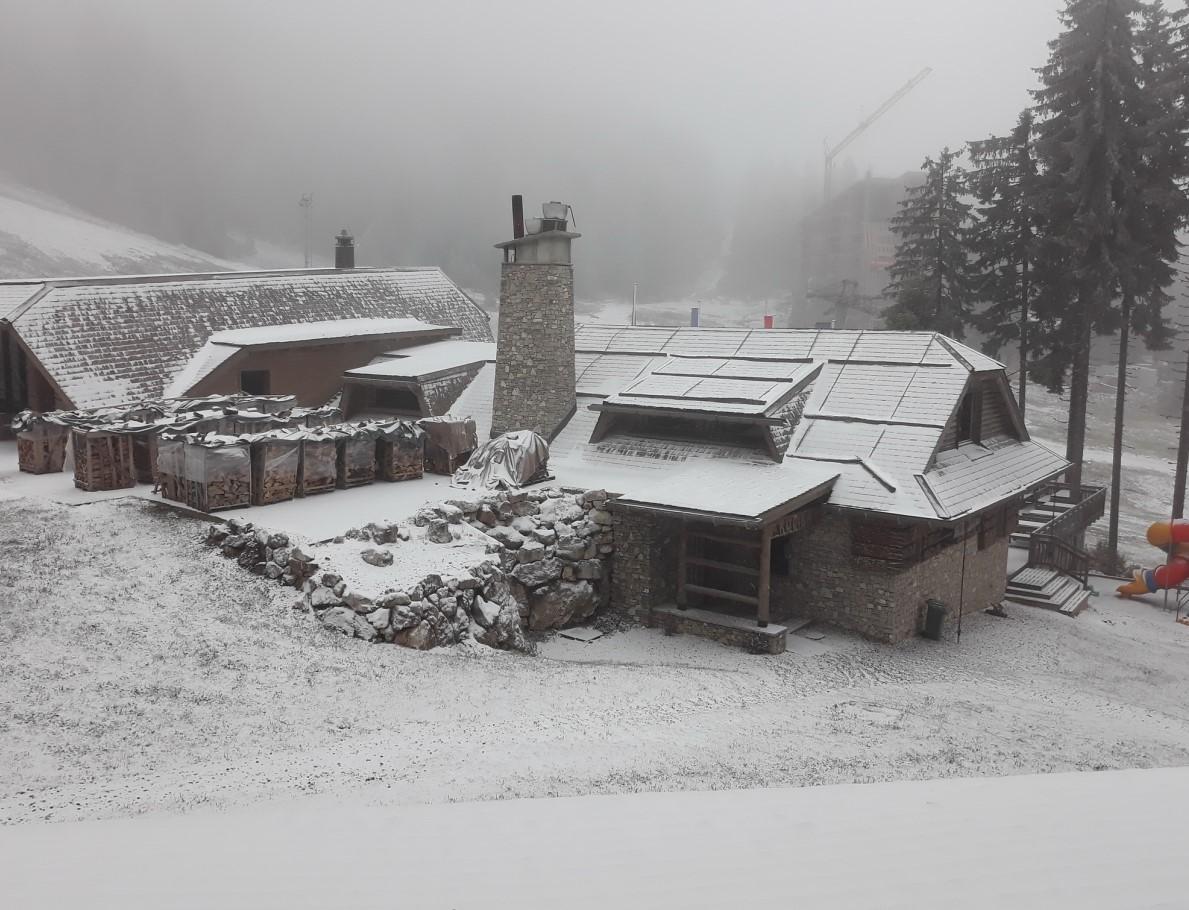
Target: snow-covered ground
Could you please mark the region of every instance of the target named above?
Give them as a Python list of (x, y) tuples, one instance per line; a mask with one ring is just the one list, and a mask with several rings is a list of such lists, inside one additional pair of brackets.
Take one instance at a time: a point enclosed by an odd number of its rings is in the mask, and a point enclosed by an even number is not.
[(364, 798), (308, 800), (240, 810), (0, 829), (6, 901), (21, 910), (73, 907), (137, 909), (284, 908), (568, 908), (873, 908), (915, 910), (1034, 908), (1049, 910), (1143, 910), (1185, 907), (1184, 837), (1189, 808), (1189, 769), (1174, 769), (788, 789), (606, 796), (395, 808), (370, 806)]
[(245, 266), (223, 260), (189, 247), (169, 243), (87, 214), (59, 200), (17, 185), (0, 183), (0, 278), (61, 277), (115, 273), (123, 274), (234, 270)]
[(980, 615), (967, 619), (960, 644), (917, 641), (886, 648), (828, 629), (820, 642), (796, 636), (787, 655), (758, 657), (706, 641), (633, 628), (583, 644), (552, 637), (531, 657), (475, 647), (421, 652), (342, 639), (291, 608), (295, 593), (253, 577), (198, 544), (204, 523), (134, 498), (73, 506), (11, 498), (0, 507), (0, 654), (0, 823), (121, 817), (149, 811), (231, 806), (318, 793), (380, 805), (630, 792), (782, 786), (1176, 765), (1189, 763), (1189, 631), (1156, 606), (1101, 597), (1077, 620), (1016, 606), (1007, 620)]

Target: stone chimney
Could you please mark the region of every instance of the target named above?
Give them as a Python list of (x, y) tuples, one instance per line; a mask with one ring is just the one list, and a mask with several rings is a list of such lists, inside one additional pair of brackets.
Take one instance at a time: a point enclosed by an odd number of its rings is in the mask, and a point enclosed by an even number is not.
[[(569, 205), (553, 202), (543, 205), (543, 218), (529, 220), (522, 235), (495, 245), (504, 252), (501, 278), (496, 369), (491, 436), (522, 429), (531, 429), (551, 440), (575, 411), (574, 294), (571, 242), (582, 235), (568, 230)], [(513, 197), (514, 236), (522, 231), (519, 197)]]
[(355, 265), (355, 254), (354, 237), (344, 228), (335, 238), (335, 269), (353, 269)]

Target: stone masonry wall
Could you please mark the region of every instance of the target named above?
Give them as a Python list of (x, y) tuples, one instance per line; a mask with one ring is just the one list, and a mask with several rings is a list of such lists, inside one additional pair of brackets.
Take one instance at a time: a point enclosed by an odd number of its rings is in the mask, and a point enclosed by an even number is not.
[(614, 570), (612, 574), (611, 604), (614, 609), (646, 623), (652, 608), (667, 602), (672, 602), (676, 596), (677, 522), (637, 513), (613, 510), (615, 550)]
[(552, 436), (575, 407), (574, 316), (573, 266), (568, 264), (503, 263), (501, 281), (497, 359), (491, 437), (514, 430), (531, 429), (548, 438)]
[(923, 628), (926, 599), (939, 599), (947, 605), (950, 623), (956, 620), (960, 602), (968, 615), (1000, 603), (1005, 590), (1008, 540), (1005, 536), (979, 552), (977, 530), (972, 527), (964, 544), (966, 549), (965, 573), (962, 566), (963, 543), (954, 543), (916, 564), (901, 568), (879, 560), (851, 555), (850, 518), (838, 512), (829, 512), (809, 530), (791, 539), (791, 577), (772, 579), (773, 615), (787, 611), (843, 627), (880, 641), (894, 642), (913, 637)]

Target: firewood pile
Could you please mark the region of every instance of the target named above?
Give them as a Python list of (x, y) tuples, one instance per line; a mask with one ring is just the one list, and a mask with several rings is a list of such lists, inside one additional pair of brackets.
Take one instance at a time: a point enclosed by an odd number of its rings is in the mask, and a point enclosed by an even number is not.
[(468, 459), (478, 444), (476, 423), (472, 418), (429, 417), (419, 420), (418, 425), (426, 432), (425, 451), (425, 470), (435, 474), (452, 476)]
[(337, 476), (337, 444), (335, 438), (306, 435), (301, 440), (297, 496), (306, 496), (336, 490)]
[(130, 488), (136, 484), (133, 454), (132, 434), (113, 426), (96, 428), (72, 427), (71, 432), (75, 487), (88, 492), (94, 492)]
[(297, 496), (301, 458), (302, 441), (298, 435), (263, 434), (249, 439), (251, 459), (251, 501), (253, 505), (264, 505), (293, 499)]
[(373, 483), (376, 475), (376, 434), (366, 426), (343, 424), (327, 430), (336, 434), (337, 455), (336, 466), (336, 487), (343, 489)]
[(416, 479), (423, 477), (425, 458), (425, 432), (412, 422), (397, 422), (376, 427), (376, 465), (378, 477), (384, 481), (393, 482)]
[(20, 471), (36, 474), (55, 473), (62, 471), (65, 459), (66, 447), (69, 436), (69, 427), (40, 415), (25, 411), (15, 417), (12, 425), (17, 437), (18, 463)]
[(184, 487), (186, 504), (201, 511), (210, 512), (250, 505), (251, 500), (252, 464), (248, 443), (239, 440), (215, 436), (187, 442), (184, 451)]

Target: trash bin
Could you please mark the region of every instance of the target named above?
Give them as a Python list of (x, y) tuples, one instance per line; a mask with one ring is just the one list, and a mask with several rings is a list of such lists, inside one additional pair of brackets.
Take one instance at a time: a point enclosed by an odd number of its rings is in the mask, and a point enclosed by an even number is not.
[(945, 604), (939, 600), (929, 599), (926, 603), (926, 612), (925, 627), (923, 633), (924, 637), (937, 641), (941, 639), (944, 622), (947, 612)]

